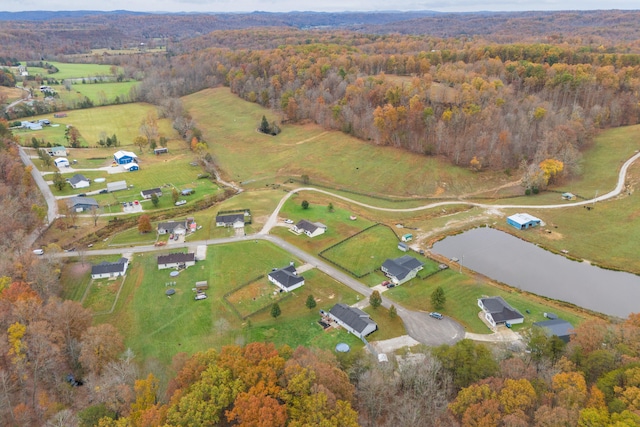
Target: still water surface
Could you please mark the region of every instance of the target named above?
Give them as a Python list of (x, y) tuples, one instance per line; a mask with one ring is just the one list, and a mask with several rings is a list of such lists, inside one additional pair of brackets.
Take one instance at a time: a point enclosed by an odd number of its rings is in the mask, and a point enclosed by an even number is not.
[(515, 287), (540, 295), (572, 303), (605, 314), (622, 317), (626, 317), (631, 313), (640, 312), (640, 277), (629, 273), (602, 269), (584, 262), (576, 262), (555, 254), (501, 231), (490, 228), (476, 228), (457, 235), (448, 237), (438, 242), (433, 246), (432, 251), (450, 258), (458, 258), (465, 268), (471, 269), (491, 278)]

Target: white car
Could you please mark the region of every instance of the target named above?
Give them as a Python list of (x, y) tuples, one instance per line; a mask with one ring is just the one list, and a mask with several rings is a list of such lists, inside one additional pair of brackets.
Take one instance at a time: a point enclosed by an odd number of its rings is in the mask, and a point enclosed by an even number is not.
[(201, 294), (199, 294), (195, 296), (195, 300), (202, 300), (207, 298), (207, 295), (203, 293)]
[(294, 221), (290, 219), (286, 219), (283, 221), (287, 224), (293, 224), (294, 222)]
[(180, 200), (176, 202), (175, 201), (175, 206), (180, 206), (185, 204), (188, 202), (185, 200)]
[(37, 249), (33, 250), (33, 252), (35, 255), (42, 255), (44, 254), (44, 250), (42, 249)]

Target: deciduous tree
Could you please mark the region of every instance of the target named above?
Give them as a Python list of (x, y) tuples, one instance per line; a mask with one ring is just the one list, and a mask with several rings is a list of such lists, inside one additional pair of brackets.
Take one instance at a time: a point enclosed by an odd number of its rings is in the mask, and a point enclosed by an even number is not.
[(144, 214), (139, 217), (138, 222), (138, 229), (139, 233), (144, 234), (148, 233), (152, 231), (152, 227), (151, 223), (150, 218), (148, 215)]
[(369, 298), (369, 302), (371, 306), (375, 309), (377, 309), (382, 303), (382, 298), (379, 292), (380, 291), (374, 290), (371, 294)]

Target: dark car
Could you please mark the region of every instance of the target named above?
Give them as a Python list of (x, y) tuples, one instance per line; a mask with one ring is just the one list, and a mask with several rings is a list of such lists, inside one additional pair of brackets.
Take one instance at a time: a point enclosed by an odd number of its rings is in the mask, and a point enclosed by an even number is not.
[(386, 286), (389, 288), (394, 288), (396, 285), (394, 283), (390, 283)]
[(99, 194), (104, 194), (108, 193), (108, 190), (107, 189), (103, 189), (99, 191)]
[(441, 314), (437, 312), (432, 312), (428, 314), (430, 315), (429, 316), (436, 319), (441, 320), (445, 317)]
[(79, 380), (76, 380), (73, 374), (68, 374), (66, 377), (67, 382), (72, 386), (75, 387), (84, 385), (83, 384), (83, 382)]
[(86, 193), (81, 193), (77, 195), (79, 196), (77, 197), (86, 197)]

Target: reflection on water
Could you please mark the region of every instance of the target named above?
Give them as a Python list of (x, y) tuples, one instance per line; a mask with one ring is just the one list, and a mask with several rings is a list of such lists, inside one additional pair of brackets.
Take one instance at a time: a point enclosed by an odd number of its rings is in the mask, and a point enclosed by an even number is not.
[(489, 228), (477, 228), (458, 235), (448, 237), (433, 246), (432, 251), (450, 258), (459, 258), (464, 267), (478, 272), (503, 283), (540, 295), (572, 303), (604, 314), (625, 317), (632, 313), (640, 312), (640, 277), (629, 273), (602, 269), (583, 262), (576, 262), (552, 253), (504, 232)]

